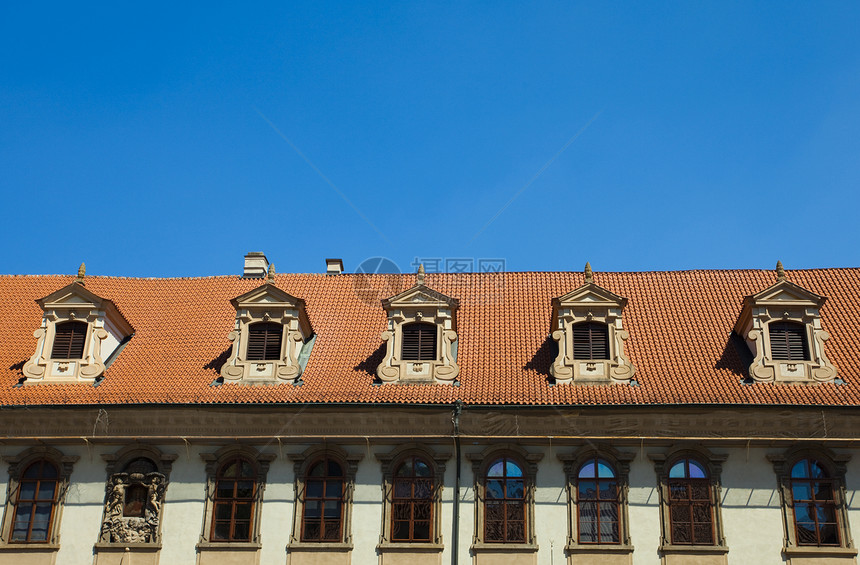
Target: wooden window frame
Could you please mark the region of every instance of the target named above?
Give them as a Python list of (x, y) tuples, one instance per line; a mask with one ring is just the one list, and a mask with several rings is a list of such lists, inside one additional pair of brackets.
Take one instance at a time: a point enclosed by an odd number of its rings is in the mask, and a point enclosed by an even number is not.
[[(352, 550), (352, 506), (358, 463), (363, 459), (363, 455), (347, 453), (344, 449), (334, 445), (313, 446), (301, 453), (294, 453), (287, 456), (294, 462), (295, 484), (295, 502), (293, 516), (293, 525), (288, 548), (289, 552), (300, 552), (305, 551), (314, 552), (322, 550), (345, 553)], [(324, 540), (314, 541), (303, 541), (302, 534), (304, 511), (304, 503), (307, 475), (312, 465), (323, 458), (328, 458), (338, 461), (344, 473), (341, 511), (342, 513), (340, 539), (333, 541)]]
[[(666, 505), (670, 516), (670, 537), (672, 545), (714, 545), (715, 535), (714, 504), (712, 489), (709, 488), (710, 478), (706, 465), (697, 458), (693, 457), (683, 457), (673, 461), (669, 467), (668, 487), (669, 497)], [(696, 540), (696, 526), (708, 525), (707, 529), (709, 541)], [(707, 506), (707, 521), (696, 520), (696, 506)], [(690, 469), (693, 463), (702, 469), (705, 476), (700, 478), (692, 477)], [(672, 477), (670, 471), (679, 465), (683, 465), (684, 477)], [(674, 519), (676, 512), (690, 518), (684, 522)], [(695, 498), (695, 490), (703, 490), (707, 495), (703, 498)], [(687, 530), (689, 542), (679, 539), (687, 536), (681, 534), (682, 524), (685, 531)], [(676, 497), (676, 492), (682, 488), (685, 494), (683, 498)]]
[[(210, 526), (210, 541), (231, 543), (238, 542), (249, 542), (253, 539), (254, 512), (257, 498), (256, 494), (259, 487), (256, 479), (258, 475), (254, 461), (241, 454), (237, 454), (220, 462), (215, 477), (215, 487), (212, 500), (213, 510), (213, 516)], [(230, 507), (229, 532), (228, 537), (219, 537), (216, 530), (219, 523), (224, 521), (217, 519), (219, 507)], [(237, 505), (250, 504), (249, 518), (245, 520), (236, 519)], [(250, 497), (240, 497), (238, 493), (242, 482), (252, 482)], [(238, 523), (248, 521), (248, 535), (239, 537), (235, 534)], [(234, 477), (224, 476), (225, 468), (236, 464), (237, 475)], [(231, 496), (221, 497), (219, 493), (227, 483), (232, 483)], [(250, 474), (242, 476), (243, 463), (247, 463), (250, 468)]]
[[(789, 558), (797, 556), (822, 558), (831, 557), (850, 558), (858, 553), (853, 541), (849, 521), (848, 502), (848, 494), (845, 480), (847, 467), (852, 455), (837, 452), (821, 447), (810, 448), (797, 446), (776, 454), (766, 456), (773, 466), (780, 496), (784, 528), (784, 541), (782, 551), (785, 557)], [(822, 466), (829, 475), (827, 480), (832, 484), (834, 506), (837, 523), (837, 535), (839, 539), (839, 545), (808, 545), (799, 543), (796, 526), (795, 501), (793, 496), (791, 471), (794, 465), (805, 459), (814, 460)]]
[[(727, 554), (729, 549), (725, 538), (721, 508), (720, 481), (722, 465), (728, 456), (724, 454), (716, 454), (702, 447), (684, 447), (674, 447), (665, 453), (652, 453), (648, 455), (654, 464), (658, 482), (661, 522), (661, 542), (659, 550), (662, 554)], [(670, 483), (675, 480), (668, 477), (674, 464), (683, 459), (693, 459), (702, 465), (707, 475), (706, 484), (709, 494), (713, 528), (712, 544), (680, 543), (674, 542), (672, 532)]]
[[(18, 485), (16, 501), (15, 501), (10, 539), (11, 543), (48, 543), (51, 537), (51, 528), (53, 524), (53, 516), (57, 509), (57, 504), (59, 496), (59, 487), (61, 482), (59, 468), (50, 459), (40, 458), (28, 464), (21, 474)], [(45, 539), (33, 539), (33, 528), (36, 522), (36, 509), (39, 505), (50, 503), (50, 510), (46, 524)], [(27, 522), (26, 536), (22, 539), (15, 536), (19, 512), (25, 507), (29, 507), (30, 516)], [(51, 499), (40, 498), (43, 484), (48, 482), (53, 483)], [(22, 494), (25, 484), (35, 483), (33, 487), (33, 498), (23, 498)], [(54, 477), (46, 477), (44, 472), (46, 465), (53, 470)], [(27, 477), (28, 471), (38, 466), (37, 476), (33, 477)]]
[[(59, 550), (59, 535), (62, 512), (74, 464), (80, 458), (76, 456), (68, 456), (53, 448), (43, 446), (28, 449), (15, 456), (6, 456), (2, 459), (9, 464), (9, 481), (7, 499), (3, 517), (2, 530), (0, 530), (0, 553), (4, 550), (21, 551)], [(47, 539), (43, 541), (13, 541), (14, 519), (16, 515), (21, 484), (24, 480), (23, 473), (38, 461), (45, 461), (54, 466), (58, 472), (48, 529)]]
[[(343, 464), (339, 458), (324, 455), (317, 458), (307, 466), (304, 478), (305, 490), (300, 502), (302, 507), (302, 517), (300, 525), (301, 534), (300, 538), (303, 543), (315, 543), (338, 542), (343, 539), (344, 499), (344, 492), (346, 488), (346, 475)], [(307, 528), (308, 522), (307, 507), (309, 501), (316, 501), (320, 503), (319, 530), (319, 535), (315, 537), (307, 535)], [(337, 503), (339, 511), (336, 519), (337, 523), (337, 535), (331, 539), (326, 536), (326, 525), (334, 518), (326, 519), (325, 510), (329, 502)], [(321, 496), (313, 497), (308, 494), (308, 485), (309, 481), (321, 481), (322, 485)], [(333, 481), (340, 482), (340, 494), (336, 497), (328, 495), (328, 486)], [(323, 475), (319, 476), (312, 475), (311, 471), (319, 464), (323, 464)], [(330, 463), (337, 465), (339, 474), (330, 474)]]
[[(213, 453), (201, 453), (200, 455), (206, 465), (206, 491), (203, 528), (196, 550), (200, 551), (230, 549), (245, 550), (259, 550), (261, 546), (261, 530), (260, 525), (263, 499), (266, 483), (266, 479), (271, 462), (276, 458), (276, 454), (260, 452), (252, 447), (235, 445), (224, 447)], [(246, 541), (237, 541), (213, 539), (215, 512), (215, 491), (219, 471), (225, 463), (239, 457), (243, 457), (252, 463), (256, 476), (250, 527), (250, 539)]]
[[(471, 550), (476, 553), (483, 551), (497, 551), (502, 549), (506, 551), (531, 553), (537, 551), (534, 508), (535, 485), (538, 463), (543, 457), (543, 453), (531, 453), (516, 444), (501, 444), (491, 447), (480, 453), (467, 453), (466, 458), (472, 461), (475, 495), (475, 533)], [(517, 462), (523, 472), (524, 490), (523, 494), (525, 522), (525, 541), (520, 543), (491, 541), (486, 539), (485, 517), (486, 485), (485, 479), (490, 466), (501, 457), (507, 457)]]

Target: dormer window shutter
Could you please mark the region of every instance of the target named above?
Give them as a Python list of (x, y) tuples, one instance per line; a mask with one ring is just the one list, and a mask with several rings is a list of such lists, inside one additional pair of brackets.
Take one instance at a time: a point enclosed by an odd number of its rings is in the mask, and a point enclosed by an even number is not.
[(88, 326), (86, 322), (73, 321), (61, 323), (56, 325), (55, 335), (51, 357), (55, 359), (82, 359)]
[(414, 323), (403, 326), (402, 359), (413, 361), (432, 361), (437, 358), (436, 343), (437, 332), (435, 324), (423, 323)]
[(574, 359), (579, 360), (605, 360), (609, 359), (609, 351), (608, 328), (606, 324), (595, 322), (584, 322), (572, 325), (573, 335), (573, 347)]
[(272, 322), (264, 323), (251, 324), (248, 328), (249, 332), (246, 358), (250, 361), (264, 361), (277, 360), (281, 358), (281, 349), (283, 330), (282, 324)]
[(806, 361), (810, 360), (805, 328), (803, 325), (789, 322), (775, 322), (770, 324), (769, 328), (771, 352), (774, 360), (793, 361)]

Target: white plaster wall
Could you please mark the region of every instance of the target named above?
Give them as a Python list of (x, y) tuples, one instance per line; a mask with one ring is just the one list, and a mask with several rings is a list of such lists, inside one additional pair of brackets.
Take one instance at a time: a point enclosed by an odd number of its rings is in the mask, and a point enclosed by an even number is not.
[(657, 488), (656, 476), (652, 462), (639, 450), (624, 448), (625, 452), (636, 452), (636, 457), (630, 463), (628, 499), (628, 514), (630, 522), (629, 526), (631, 543), (634, 547), (633, 559), (634, 565), (652, 565), (658, 562), (659, 558), (657, 553), (660, 542), (660, 531), (659, 494)]
[(566, 562), (564, 553), (568, 532), (568, 517), (566, 481), (562, 463), (557, 457), (558, 451), (569, 451), (569, 449), (552, 448), (529, 448), (528, 451), (534, 453), (543, 453), (544, 457), (538, 464), (538, 471), (536, 477), (535, 506), (535, 520), (534, 529), (538, 546), (538, 564), (543, 565), (560, 565)]
[[(193, 445), (185, 446), (170, 445), (159, 447), (164, 453), (177, 453), (178, 457), (173, 463), (163, 509), (162, 538), (162, 548), (160, 556), (160, 564), (193, 565), (196, 560), (196, 545), (200, 538), (203, 523), (205, 492), (205, 466), (200, 456), (200, 452), (214, 452), (218, 447), (206, 446), (202, 447)], [(105, 472), (102, 466), (103, 482)]]
[(75, 463), (65, 501), (60, 527), (60, 548), (57, 558), (58, 565), (91, 565), (93, 561), (93, 546), (98, 538), (102, 517), (106, 483), (105, 464), (100, 454), (115, 451), (101, 447), (93, 447), (89, 449), (83, 444), (79, 446), (54, 446), (65, 455), (76, 455), (81, 458)]

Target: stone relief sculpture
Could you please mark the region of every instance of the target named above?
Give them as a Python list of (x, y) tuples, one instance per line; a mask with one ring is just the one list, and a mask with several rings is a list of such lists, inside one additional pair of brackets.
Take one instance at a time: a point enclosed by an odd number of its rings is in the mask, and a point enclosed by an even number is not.
[(167, 485), (166, 476), (158, 472), (140, 473), (116, 473), (110, 476), (107, 489), (105, 508), (100, 541), (104, 543), (160, 543), (159, 525), (161, 508), (163, 503)]

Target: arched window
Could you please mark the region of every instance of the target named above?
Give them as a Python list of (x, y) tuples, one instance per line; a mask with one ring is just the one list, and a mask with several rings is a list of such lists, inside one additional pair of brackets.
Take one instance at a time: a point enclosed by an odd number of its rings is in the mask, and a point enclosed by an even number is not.
[(676, 461), (670, 468), (668, 478), (668, 508), (671, 527), (671, 543), (681, 545), (714, 545), (714, 524), (710, 482), (706, 467), (695, 459), (685, 458)]
[(12, 528), (11, 542), (47, 542), (50, 538), (50, 531), (58, 498), (59, 473), (57, 467), (47, 460), (37, 460), (26, 468), (19, 481)]
[(485, 479), (484, 522), (485, 532), (484, 541), (495, 543), (526, 543), (526, 505), (524, 476), (521, 464), (506, 455), (493, 461), (488, 467)]
[(246, 355), (246, 360), (253, 361), (273, 361), (281, 359), (281, 349), (283, 330), (283, 325), (275, 322), (260, 322), (248, 325), (248, 341)]
[(771, 353), (774, 360), (795, 361), (806, 361), (810, 360), (805, 325), (792, 322), (773, 322), (769, 324), (769, 329)]
[(51, 359), (82, 359), (88, 326), (87, 322), (73, 321), (56, 324)]
[(609, 350), (608, 327), (606, 324), (595, 322), (583, 322), (572, 325), (573, 339), (573, 357), (577, 360), (605, 360), (609, 359)]
[(404, 325), (402, 329), (402, 337), (401, 360), (416, 361), (432, 361), (437, 359), (437, 326), (433, 324), (421, 322)]
[(234, 457), (223, 463), (219, 468), (216, 476), (213, 503), (213, 513), (211, 541), (252, 541), (252, 528), (257, 485), (256, 480), (257, 475), (253, 463), (242, 457)]
[(433, 508), (433, 478), (430, 464), (418, 457), (408, 457), (397, 466), (393, 479), (393, 494), (391, 518), (391, 542), (430, 542), (432, 538)]
[(840, 541), (835, 490), (835, 482), (820, 462), (813, 459), (802, 459), (792, 466), (790, 476), (790, 485), (797, 544), (807, 546), (840, 546)]
[(316, 462), (309, 467), (304, 482), (303, 512), (301, 542), (340, 542), (342, 538), (342, 525), (344, 494), (344, 474), (342, 464), (332, 458), (325, 458)]
[(593, 458), (584, 463), (579, 469), (577, 477), (577, 502), (578, 544), (620, 544), (620, 516), (619, 487), (616, 472), (608, 462), (599, 458)]

